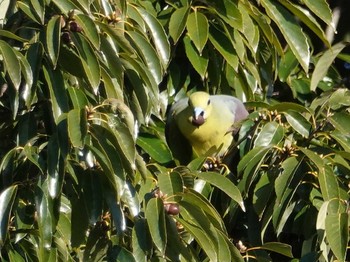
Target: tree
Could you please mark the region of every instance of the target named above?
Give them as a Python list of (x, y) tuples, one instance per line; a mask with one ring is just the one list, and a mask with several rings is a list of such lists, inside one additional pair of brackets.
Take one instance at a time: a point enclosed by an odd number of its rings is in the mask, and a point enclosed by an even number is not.
[[(332, 26), (332, 13), (326, 1), (239, 1), (138, 1), (24, 0), (1, 2), (0, 58), (1, 74), (0, 108), (1, 112), (0, 133), (1, 140), (0, 225), (1, 256), (3, 261), (98, 261), (103, 260), (144, 261), (151, 260), (190, 261), (297, 260), (318, 261), (345, 260), (349, 239), (348, 214), (350, 97), (344, 78), (333, 65), (334, 61), (350, 62), (349, 56), (344, 52), (347, 42), (329, 43), (324, 28)], [(172, 156), (164, 140), (164, 122), (167, 106), (180, 97), (194, 90), (231, 94), (243, 100), (251, 111), (249, 118), (243, 123), (238, 141), (240, 158), (236, 164), (238, 172), (231, 172), (222, 166), (206, 167), (204, 158), (195, 159), (187, 166), (180, 166)]]

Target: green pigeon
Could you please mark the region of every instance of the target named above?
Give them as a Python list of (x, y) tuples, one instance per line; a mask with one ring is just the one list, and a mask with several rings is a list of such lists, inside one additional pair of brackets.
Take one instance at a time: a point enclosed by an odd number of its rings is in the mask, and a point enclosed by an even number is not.
[(199, 91), (193, 93), (188, 97), (181, 99), (172, 105), (168, 113), (166, 124), (166, 136), (167, 142), (175, 158), (179, 160), (181, 164), (188, 164), (191, 160), (197, 156), (218, 157), (223, 157), (227, 152), (234, 139), (233, 137), (238, 129), (238, 123), (248, 116), (248, 112), (242, 102), (235, 97), (227, 95), (209, 95), (208, 93)]

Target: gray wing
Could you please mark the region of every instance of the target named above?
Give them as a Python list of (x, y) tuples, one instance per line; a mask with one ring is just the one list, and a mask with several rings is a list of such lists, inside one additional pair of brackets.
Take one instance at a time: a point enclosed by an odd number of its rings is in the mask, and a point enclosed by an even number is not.
[(227, 108), (232, 114), (234, 116), (232, 120), (234, 124), (235, 123), (238, 122), (246, 118), (249, 114), (243, 103), (237, 98), (232, 96), (224, 95), (215, 95), (211, 96), (211, 101), (216, 101), (213, 103), (221, 103), (225, 104), (225, 108)]
[(192, 148), (190, 144), (186, 138), (181, 133), (175, 120), (175, 115), (177, 114), (186, 108), (188, 104), (188, 98), (183, 98), (171, 106), (171, 107), (167, 115), (165, 130), (166, 140), (171, 151), (174, 157), (183, 165), (187, 165), (192, 159)]

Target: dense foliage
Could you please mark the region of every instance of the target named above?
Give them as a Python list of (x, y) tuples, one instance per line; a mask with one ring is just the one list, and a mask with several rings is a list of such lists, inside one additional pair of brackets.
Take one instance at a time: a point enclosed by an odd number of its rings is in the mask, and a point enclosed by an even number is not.
[[(282, 1), (273, 0), (255, 1), (244, 0), (188, 1), (35, 0), (7, 1), (0, 1), (0, 120), (0, 244), (2, 261), (321, 261), (346, 261), (349, 242), (350, 128), (350, 92), (347, 88), (350, 57), (345, 51), (348, 43), (343, 40), (333, 44), (326, 30), (335, 30), (336, 25), (326, 0)], [(195, 90), (234, 95), (244, 101), (251, 114), (242, 125), (237, 142), (237, 155), (231, 171), (222, 165), (211, 165), (202, 158), (195, 159), (187, 166), (180, 166), (167, 147), (164, 134), (164, 122), (168, 105)], [(342, 36), (349, 32), (339, 31)]]

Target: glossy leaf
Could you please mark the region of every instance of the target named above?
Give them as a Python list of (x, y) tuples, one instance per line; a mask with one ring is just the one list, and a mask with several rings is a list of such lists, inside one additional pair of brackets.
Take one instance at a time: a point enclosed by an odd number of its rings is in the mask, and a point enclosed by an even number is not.
[(209, 61), (208, 54), (205, 49), (201, 54), (197, 51), (197, 50), (193, 45), (193, 44), (188, 37), (185, 37), (184, 40), (185, 51), (187, 56), (195, 70), (198, 72), (202, 79), (205, 79), (207, 71), (207, 69)]
[(175, 44), (179, 39), (180, 37), (183, 33), (185, 29), (188, 15), (189, 11), (189, 7), (185, 6), (187, 7), (182, 7), (178, 9), (177, 8), (171, 16), (169, 23), (169, 33)]
[(74, 33), (76, 34), (72, 34), (72, 38), (78, 50), (80, 56), (81, 62), (83, 66), (87, 81), (90, 85), (95, 92), (96, 94), (98, 90), (98, 86), (100, 82), (100, 69), (98, 60), (94, 51), (91, 46), (86, 39), (86, 38), (78, 33)]
[(276, 24), (279, 28), (294, 54), (303, 68), (305, 72), (308, 72), (310, 59), (310, 52), (308, 43), (305, 35), (292, 15), (282, 6), (279, 3), (275, 2), (274, 3), (269, 0), (261, 3), (264, 7), (271, 18)]
[(335, 25), (333, 24), (332, 15), (328, 2), (324, 0), (313, 1), (311, 0), (306, 0), (305, 3), (306, 6), (320, 18), (328, 25), (331, 26), (335, 31)]
[(13, 205), (16, 198), (17, 190), (17, 185), (6, 188), (4, 191), (1, 192), (0, 197), (0, 246), (2, 247), (6, 241), (8, 230), (10, 220), (10, 216), (12, 211)]
[(154, 16), (153, 16), (145, 10), (140, 8), (138, 10), (145, 22), (150, 31), (153, 40), (155, 44), (156, 49), (159, 54), (162, 63), (165, 68), (168, 64), (170, 57), (170, 46), (166, 35), (164, 29), (161, 25), (158, 20), (156, 20)]
[(186, 26), (188, 34), (190, 38), (194, 44), (200, 54), (202, 54), (203, 49), (208, 39), (209, 28), (209, 24), (207, 19), (205, 15), (200, 12), (199, 13), (197, 9), (196, 10), (188, 15)]
[(292, 127), (293, 129), (304, 137), (309, 137), (310, 129), (311, 131), (311, 126), (310, 122), (306, 120), (304, 116), (298, 112), (297, 112), (290, 110), (284, 113), (284, 114), (288, 122)]
[(61, 21), (62, 17), (60, 16), (53, 16), (48, 23), (46, 31), (46, 45), (48, 54), (54, 68), (56, 67), (60, 49), (61, 35)]
[(74, 147), (81, 147), (84, 145), (84, 141), (87, 131), (87, 120), (86, 113), (85, 109), (74, 109), (70, 111), (69, 111), (67, 115), (68, 125), (68, 134), (71, 141)]
[(137, 145), (138, 145), (149, 154), (151, 158), (160, 163), (167, 163), (171, 161), (172, 159), (171, 154), (168, 148), (164, 143), (163, 141), (156, 137), (148, 134), (144, 134), (142, 133), (138, 136), (137, 141)]
[(0, 39), (0, 52), (2, 56), (3, 62), (4, 60), (5, 72), (7, 72), (8, 73), (11, 80), (13, 84), (15, 89), (18, 90), (21, 82), (21, 69), (20, 62), (16, 55), (15, 51), (11, 48), (11, 46), (4, 41)]
[(282, 126), (275, 122), (268, 122), (262, 129), (258, 135), (255, 141), (255, 146), (261, 146), (276, 145), (281, 141), (284, 136), (284, 129)]
[(312, 74), (310, 87), (311, 91), (315, 91), (320, 81), (325, 77), (327, 72), (332, 64), (336, 56), (345, 48), (346, 44), (341, 42), (333, 46), (329, 49), (325, 51), (316, 64), (315, 67), (313, 74)]
[(163, 202), (160, 198), (151, 198), (147, 204), (145, 212), (146, 217), (151, 236), (154, 243), (161, 253), (165, 254), (165, 248), (166, 246), (167, 236), (165, 218), (165, 213), (164, 209)]
[(335, 255), (339, 261), (346, 261), (346, 253), (349, 234), (349, 227), (348, 223), (349, 217), (348, 213), (339, 213), (337, 214), (328, 214), (325, 218), (325, 226), (326, 236), (330, 246)]
[(82, 14), (78, 14), (73, 18), (75, 18), (78, 25), (79, 26), (82, 28), (84, 34), (88, 40), (96, 50), (99, 50), (100, 48), (100, 37), (98, 31), (94, 22), (89, 16)]
[(240, 205), (240, 206), (244, 212), (246, 210), (245, 209), (242, 196), (238, 188), (227, 178), (216, 173), (212, 172), (203, 172), (201, 173), (197, 173), (197, 176), (207, 182), (215, 186), (224, 192)]

